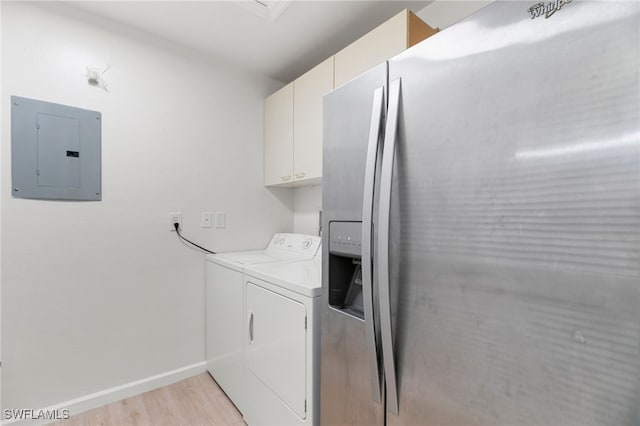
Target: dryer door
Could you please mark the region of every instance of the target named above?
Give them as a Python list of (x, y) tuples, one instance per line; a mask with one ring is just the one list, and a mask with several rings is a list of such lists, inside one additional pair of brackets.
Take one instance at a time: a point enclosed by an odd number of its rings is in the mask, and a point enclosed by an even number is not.
[(273, 392), (276, 396), (302, 419), (306, 418), (306, 384), (307, 378), (305, 365), (306, 361), (306, 310), (303, 304), (261, 287), (248, 280), (246, 287), (247, 331), (248, 342), (247, 355), (247, 367), (250, 373), (254, 375)]

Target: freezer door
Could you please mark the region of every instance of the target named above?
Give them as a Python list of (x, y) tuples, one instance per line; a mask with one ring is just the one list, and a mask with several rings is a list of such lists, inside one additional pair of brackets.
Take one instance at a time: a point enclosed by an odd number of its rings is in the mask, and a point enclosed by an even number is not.
[(324, 425), (384, 425), (383, 392), (379, 351), (373, 312), (375, 279), (371, 273), (373, 254), (371, 245), (366, 245), (375, 239), (374, 179), (379, 158), (376, 146), (379, 141), (377, 131), (382, 128), (387, 70), (386, 62), (336, 90), (324, 97), (323, 160), (323, 240), (321, 370), (320, 422)]
[(336, 89), (325, 96), (323, 100), (323, 217), (327, 222), (331, 220), (354, 221), (362, 221), (363, 192), (365, 184), (365, 176), (370, 128), (372, 116), (372, 108), (376, 89), (387, 86), (387, 63), (375, 67), (358, 78)]
[(639, 425), (640, 257), (640, 195), (639, 2), (553, 2), (561, 9), (540, 11), (523, 2), (494, 3), (467, 20), (429, 39), (390, 61), (389, 85), (401, 78), (397, 139), (391, 194), (389, 254), (393, 340), (399, 414), (387, 410), (388, 425)]

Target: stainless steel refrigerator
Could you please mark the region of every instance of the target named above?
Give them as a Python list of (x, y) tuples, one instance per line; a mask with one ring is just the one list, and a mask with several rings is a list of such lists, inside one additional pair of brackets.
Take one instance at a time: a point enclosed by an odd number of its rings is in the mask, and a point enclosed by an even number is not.
[(324, 99), (323, 206), (323, 302), (321, 371), (321, 424), (326, 425), (639, 425), (640, 419), (640, 3), (557, 0), (553, 3), (497, 2), (328, 94)]

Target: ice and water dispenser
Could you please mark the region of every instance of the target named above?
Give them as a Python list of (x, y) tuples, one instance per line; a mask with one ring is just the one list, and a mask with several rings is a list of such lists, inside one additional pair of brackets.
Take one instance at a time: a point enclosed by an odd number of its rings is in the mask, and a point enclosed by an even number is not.
[(361, 260), (361, 222), (353, 222), (331, 221), (329, 225), (329, 277), (328, 281), (329, 287), (329, 305), (335, 309), (364, 320)]

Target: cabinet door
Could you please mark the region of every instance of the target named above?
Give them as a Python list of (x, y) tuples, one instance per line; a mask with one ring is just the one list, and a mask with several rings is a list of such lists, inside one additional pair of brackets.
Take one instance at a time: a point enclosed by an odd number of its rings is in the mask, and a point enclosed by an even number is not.
[(322, 122), (323, 96), (333, 90), (333, 56), (304, 74), (294, 82), (294, 105), (295, 109), (294, 120), (294, 181), (315, 179), (322, 177)]
[(293, 83), (290, 83), (265, 99), (264, 150), (264, 185), (275, 185), (293, 181)]
[(408, 11), (404, 10), (351, 44), (335, 55), (335, 87), (338, 87), (388, 59), (405, 50), (407, 46), (407, 37)]
[(335, 87), (338, 87), (360, 75), (370, 69), (382, 63), (419, 42), (435, 34), (438, 30), (431, 27), (414, 14), (405, 9), (348, 46), (335, 55)]
[(258, 378), (282, 401), (301, 418), (306, 417), (306, 321), (306, 310), (303, 304), (273, 292), (247, 281), (246, 290), (247, 328), (248, 332), (247, 365), (249, 372)]

